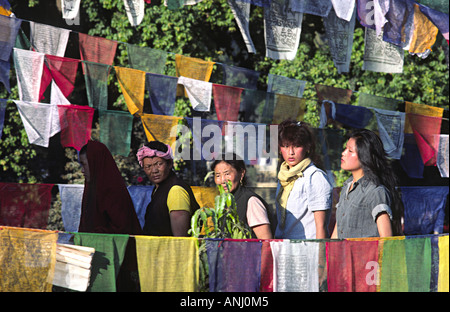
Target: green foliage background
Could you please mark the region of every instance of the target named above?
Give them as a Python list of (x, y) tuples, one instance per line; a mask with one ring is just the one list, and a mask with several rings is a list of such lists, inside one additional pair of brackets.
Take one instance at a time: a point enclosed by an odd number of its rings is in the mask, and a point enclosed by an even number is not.
[[(313, 15), (304, 15), (300, 45), (296, 58), (292, 61), (273, 60), (265, 57), (263, 7), (251, 6), (250, 29), (257, 53), (251, 55), (247, 52), (239, 30), (226, 0), (206, 0), (196, 5), (183, 7), (177, 10), (168, 10), (160, 0), (154, 0), (145, 7), (145, 18), (138, 27), (131, 27), (125, 12), (123, 0), (81, 0), (79, 25), (69, 26), (61, 17), (59, 0), (10, 0), (13, 11), (18, 18), (70, 29), (74, 31), (170, 52), (165, 74), (175, 76), (174, 54), (180, 54), (260, 71), (258, 89), (265, 90), (267, 77), (270, 73), (307, 81), (304, 97), (307, 101), (308, 111), (304, 119), (317, 127), (319, 119), (314, 84), (318, 83), (361, 92), (440, 107), (448, 108), (449, 83), (448, 62), (448, 46), (440, 33), (430, 56), (424, 60), (405, 52), (405, 64), (403, 74), (378, 73), (362, 70), (364, 48), (364, 29), (358, 22), (355, 30), (350, 73), (338, 74), (330, 55), (321, 18)], [(28, 144), (28, 140), (14, 102), (8, 102), (5, 124), (0, 142), (0, 181), (30, 183), (42, 182), (55, 183), (82, 183), (83, 180), (74, 149), (60, 148), (58, 136), (52, 138), (49, 149)], [(145, 140), (140, 120), (134, 120), (132, 149), (129, 157), (116, 156), (116, 161), (127, 183), (138, 184), (144, 176), (134, 159), (135, 151)], [(109, 86), (110, 109), (127, 110), (115, 77), (111, 74)], [(86, 104), (84, 81), (77, 78), (81, 83), (77, 85), (71, 99), (74, 104)], [(187, 116), (191, 115), (191, 106), (186, 98), (178, 98), (175, 116)], [(0, 98), (18, 99), (14, 69), (12, 65), (11, 76), (12, 93), (8, 95), (4, 88), (0, 86)], [(119, 44), (114, 65), (127, 66), (126, 45)], [(211, 82), (222, 83), (220, 65), (216, 65)], [(69, 45), (65, 56), (78, 58), (76, 48)], [(357, 103), (359, 93), (355, 91), (353, 104)], [(98, 136), (98, 122), (92, 136)]]

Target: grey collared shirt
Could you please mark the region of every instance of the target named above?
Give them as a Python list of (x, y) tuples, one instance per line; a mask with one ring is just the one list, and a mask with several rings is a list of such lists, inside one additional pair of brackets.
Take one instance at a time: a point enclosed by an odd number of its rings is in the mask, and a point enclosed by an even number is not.
[(363, 177), (354, 183), (353, 189), (349, 191), (353, 178), (348, 179), (343, 185), (338, 204), (336, 206), (336, 216), (337, 232), (338, 238), (374, 237), (379, 236), (376, 220), (380, 213), (387, 212), (392, 221), (392, 212), (390, 207), (391, 203), (389, 192), (383, 185), (376, 185), (365, 177)]

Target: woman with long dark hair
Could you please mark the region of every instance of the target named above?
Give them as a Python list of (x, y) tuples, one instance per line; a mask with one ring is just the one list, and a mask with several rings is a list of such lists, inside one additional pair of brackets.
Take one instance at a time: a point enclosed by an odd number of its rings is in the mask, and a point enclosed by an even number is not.
[(385, 152), (382, 141), (374, 132), (362, 128), (350, 134), (341, 158), (341, 168), (350, 172), (352, 176), (343, 185), (339, 201), (336, 207), (336, 224), (331, 238), (376, 237), (383, 237), (401, 234), (401, 220), (403, 213), (403, 205), (399, 194), (396, 189), (397, 181)]

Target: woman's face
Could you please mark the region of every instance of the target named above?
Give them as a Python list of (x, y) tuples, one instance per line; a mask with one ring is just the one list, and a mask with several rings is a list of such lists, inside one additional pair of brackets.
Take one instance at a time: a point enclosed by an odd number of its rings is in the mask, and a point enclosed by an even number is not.
[(306, 149), (302, 146), (297, 146), (290, 144), (284, 144), (284, 145), (280, 147), (280, 151), (284, 160), (286, 163), (290, 168), (296, 165), (305, 159), (307, 153)]
[(168, 163), (165, 159), (158, 157), (147, 157), (143, 159), (143, 167), (144, 171), (151, 182), (157, 186), (165, 180), (169, 175), (172, 168), (172, 165)]
[(214, 171), (215, 177), (215, 181), (216, 185), (222, 185), (226, 191), (227, 189), (226, 181), (231, 181), (232, 184), (230, 192), (232, 192), (236, 190), (240, 182), (243, 178), (245, 174), (245, 170), (240, 173), (231, 165), (223, 161), (215, 165)]
[(354, 138), (350, 138), (347, 142), (341, 158), (341, 168), (343, 169), (351, 172), (356, 171), (362, 169), (358, 156), (356, 145), (356, 142)]
[(83, 153), (79, 155), (79, 160), (81, 167), (82, 173), (83, 173), (85, 177), (85, 181), (88, 182), (90, 181), (90, 173), (88, 161), (86, 153)]

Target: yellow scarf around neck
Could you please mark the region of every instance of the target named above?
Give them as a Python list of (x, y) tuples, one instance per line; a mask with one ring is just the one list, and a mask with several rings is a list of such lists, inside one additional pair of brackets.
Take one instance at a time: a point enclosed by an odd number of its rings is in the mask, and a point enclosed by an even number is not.
[(311, 158), (306, 158), (290, 169), (285, 161), (281, 165), (280, 170), (278, 174), (278, 178), (281, 186), (277, 197), (277, 201), (281, 207), (281, 214), (280, 227), (284, 229), (285, 221), (287, 200), (296, 180), (301, 177), (303, 177), (303, 172), (311, 163)]

